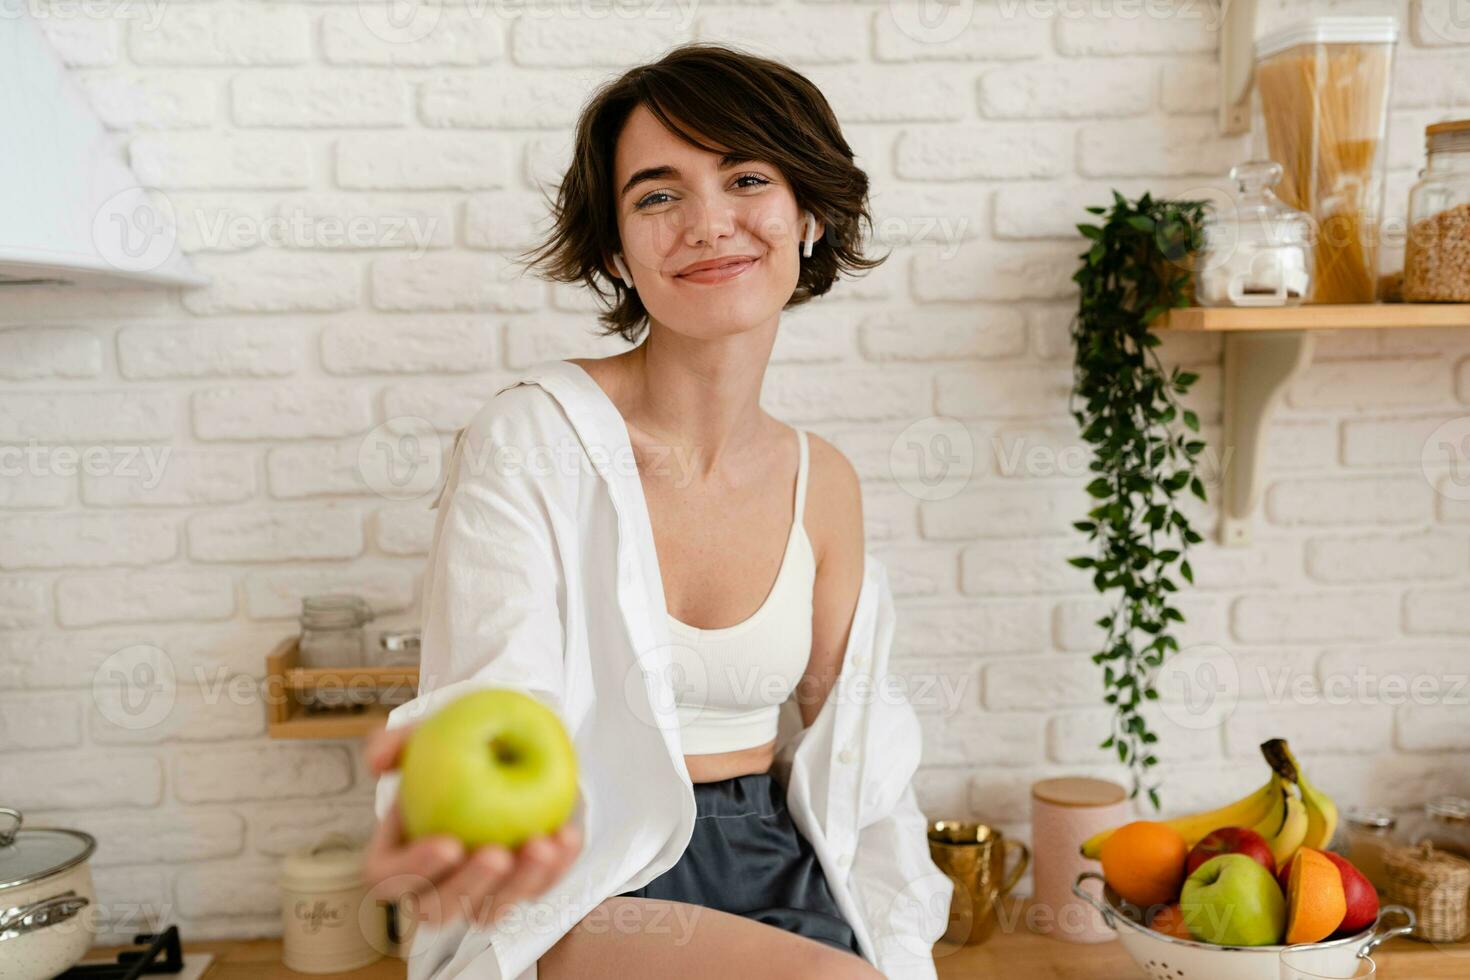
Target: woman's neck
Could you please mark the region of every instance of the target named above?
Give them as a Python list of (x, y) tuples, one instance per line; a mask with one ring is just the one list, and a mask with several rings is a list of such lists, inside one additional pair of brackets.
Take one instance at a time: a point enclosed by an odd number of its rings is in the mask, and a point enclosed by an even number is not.
[(775, 331), (748, 331), (738, 336), (710, 341), (691, 339), (654, 326), (642, 344), (618, 358), (619, 385), (624, 401), (618, 405), (627, 423), (650, 442), (670, 446), (692, 462), (694, 474), (702, 479), (759, 443), (770, 421), (760, 406), (760, 393)]

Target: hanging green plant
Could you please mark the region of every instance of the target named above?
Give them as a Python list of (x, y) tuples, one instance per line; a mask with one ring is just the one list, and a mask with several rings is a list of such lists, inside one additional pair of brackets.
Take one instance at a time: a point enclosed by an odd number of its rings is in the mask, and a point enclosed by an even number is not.
[[(1200, 247), (1206, 202), (1153, 200), (1147, 192), (1133, 204), (1115, 191), (1113, 208), (1090, 207), (1087, 212), (1104, 216), (1101, 223), (1076, 226), (1091, 243), (1074, 278), (1080, 288), (1079, 310), (1070, 330), (1075, 349), (1074, 380), (1068, 408), (1094, 452), (1090, 468), (1097, 475), (1086, 488), (1095, 502), (1086, 520), (1073, 523), (1094, 544), (1095, 554), (1067, 559), (1074, 566), (1092, 570), (1096, 590), (1117, 597), (1112, 611), (1096, 621), (1107, 633), (1101, 649), (1091, 659), (1103, 668), (1105, 702), (1114, 707), (1111, 735), (1099, 745), (1130, 767), (1133, 783), (1130, 799), (1137, 796), (1157, 759), (1152, 748), (1157, 741), (1139, 709), (1158, 696), (1154, 682), (1167, 654), (1180, 648), (1168, 628), (1186, 619), (1168, 600), (1178, 587), (1168, 573), (1175, 562), (1184, 580), (1194, 582), (1186, 548), (1202, 540), (1176, 505), (1176, 495), (1187, 487), (1203, 502), (1207, 496), (1194, 462), (1205, 443), (1177, 430), (1176, 418), (1194, 434), (1200, 430), (1196, 413), (1177, 404), (1199, 376), (1175, 366), (1166, 371), (1153, 348), (1161, 342), (1149, 325), (1170, 309), (1190, 304), (1190, 266)], [(1161, 805), (1157, 786), (1149, 785), (1146, 793), (1156, 811)]]

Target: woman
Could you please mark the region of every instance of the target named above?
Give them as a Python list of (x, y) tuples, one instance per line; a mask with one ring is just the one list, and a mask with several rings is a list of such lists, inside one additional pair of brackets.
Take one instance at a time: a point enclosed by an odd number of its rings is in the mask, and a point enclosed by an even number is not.
[[(688, 931), (592, 928), (587, 917), (538, 959), (542, 978), (655, 976), (871, 978), (881, 976), (866, 960), (810, 845), (792, 822), (781, 785), (772, 778), (779, 708), (794, 701), (804, 727), (817, 718), (841, 670), (864, 575), (865, 550), (858, 478), (848, 461), (826, 441), (770, 418), (758, 403), (782, 311), (828, 291), (840, 272), (874, 267), (859, 251), (861, 224), (868, 222), (867, 185), (825, 100), (805, 78), (776, 63), (716, 46), (692, 45), (622, 76), (588, 104), (578, 128), (573, 163), (560, 188), (553, 234), (533, 255), (551, 279), (613, 289), (600, 322), (638, 347), (610, 358), (574, 360), (626, 424), (653, 532), (676, 668), (708, 679), (677, 705), (684, 760), (698, 810), (692, 835), (679, 861), (653, 880), (603, 901), (598, 911), (643, 920), (694, 905), (699, 913)], [(517, 901), (544, 893), (578, 858), (582, 842), (573, 824), (512, 854), (493, 847), (466, 858), (455, 841), (437, 839), (402, 846), (396, 808), (388, 812), (369, 850), (368, 878), (420, 875), (447, 911), (466, 906), (477, 923), (492, 923)], [(367, 761), (377, 773), (391, 770), (409, 726), (399, 726), (370, 742)]]

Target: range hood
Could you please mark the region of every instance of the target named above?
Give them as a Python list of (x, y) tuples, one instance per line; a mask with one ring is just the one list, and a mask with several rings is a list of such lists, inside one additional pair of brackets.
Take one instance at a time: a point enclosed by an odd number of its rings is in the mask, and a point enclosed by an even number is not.
[(179, 251), (171, 209), (163, 196), (141, 186), (112, 143), (77, 82), (71, 77), (36, 22), (21, 4), (0, 17), (0, 287), (37, 284), (107, 287), (147, 285), (200, 286), (208, 284)]

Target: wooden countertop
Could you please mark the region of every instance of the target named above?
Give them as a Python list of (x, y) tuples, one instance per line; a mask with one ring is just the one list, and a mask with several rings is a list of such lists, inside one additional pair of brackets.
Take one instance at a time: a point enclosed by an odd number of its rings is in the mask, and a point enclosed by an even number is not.
[[(998, 930), (986, 941), (973, 947), (936, 949), (936, 964), (940, 980), (1019, 978), (1026, 980), (1144, 980), (1145, 976), (1116, 941), (1094, 944), (1074, 944), (1025, 931), (1005, 933)], [(185, 952), (211, 952), (215, 957), (202, 980), (308, 980), (313, 977), (350, 977), (356, 980), (403, 980), (406, 974), (405, 962), (388, 956), (364, 968), (340, 974), (303, 974), (282, 966), (279, 939), (184, 942)], [(1378, 972), (1375, 980), (1463, 980), (1470, 975), (1470, 942), (1443, 947), (1398, 937), (1375, 951)], [(95, 947), (87, 958), (114, 958), (121, 947)]]
[[(968, 978), (1023, 978), (1027, 980), (1146, 980), (1146, 976), (1116, 940), (1094, 944), (1076, 944), (1026, 931), (1023, 926), (1009, 934), (997, 930), (988, 940), (969, 948), (936, 947), (936, 965), (940, 980)], [(1429, 943), (1398, 937), (1377, 948), (1372, 955), (1378, 967), (1375, 980), (1465, 980), (1470, 977), (1470, 943), (1440, 947)]]

